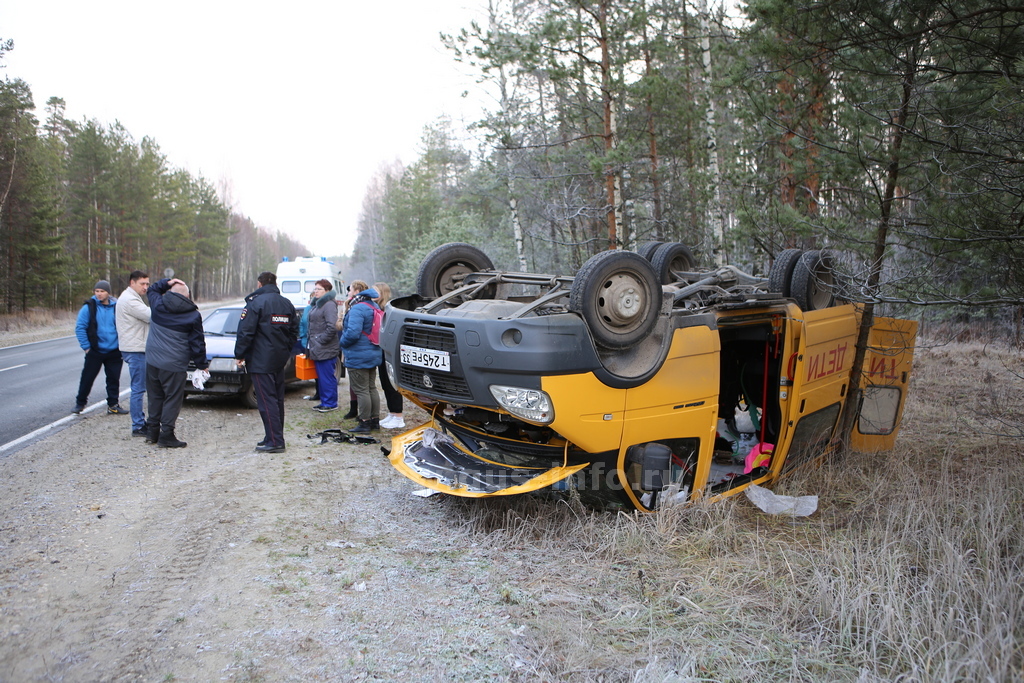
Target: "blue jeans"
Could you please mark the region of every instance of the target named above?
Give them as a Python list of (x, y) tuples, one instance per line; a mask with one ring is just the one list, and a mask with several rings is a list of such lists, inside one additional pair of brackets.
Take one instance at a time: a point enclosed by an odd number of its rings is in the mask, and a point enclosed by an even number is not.
[(130, 412), (133, 430), (141, 430), (146, 428), (146, 423), (144, 411), (144, 395), (146, 388), (146, 359), (145, 352), (122, 352), (122, 356), (129, 368), (131, 388), (130, 403)]

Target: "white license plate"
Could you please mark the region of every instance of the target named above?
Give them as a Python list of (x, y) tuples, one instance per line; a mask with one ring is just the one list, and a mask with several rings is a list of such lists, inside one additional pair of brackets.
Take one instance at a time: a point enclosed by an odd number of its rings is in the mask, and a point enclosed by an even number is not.
[(411, 346), (403, 345), (400, 345), (400, 363), (407, 365), (411, 365), (448, 372), (450, 372), (450, 354), (445, 351), (439, 351)]

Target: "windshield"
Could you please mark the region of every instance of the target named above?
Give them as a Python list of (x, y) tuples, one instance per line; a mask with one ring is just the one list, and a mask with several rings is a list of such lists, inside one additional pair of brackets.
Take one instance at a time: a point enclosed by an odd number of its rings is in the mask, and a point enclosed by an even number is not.
[(203, 323), (205, 333), (236, 335), (241, 312), (241, 308), (223, 308), (215, 310), (209, 314)]

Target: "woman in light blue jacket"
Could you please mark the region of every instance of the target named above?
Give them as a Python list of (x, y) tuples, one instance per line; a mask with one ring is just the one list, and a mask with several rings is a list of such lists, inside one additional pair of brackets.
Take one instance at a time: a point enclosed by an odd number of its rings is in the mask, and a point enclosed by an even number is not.
[[(311, 292), (309, 301), (302, 311), (299, 324), (299, 335), (296, 344), (297, 348), (295, 350), (295, 354), (306, 354), (308, 351), (308, 338), (309, 316), (317, 299)], [(314, 377), (314, 390), (313, 394), (303, 396), (303, 400), (311, 400), (316, 401), (316, 405), (320, 405), (319, 386), (319, 380)]]
[(377, 367), (382, 361), (382, 352), (379, 346), (371, 342), (368, 336), (373, 326), (374, 311), (380, 309), (374, 300), (380, 296), (377, 290), (368, 286), (364, 281), (356, 280), (351, 283), (350, 290), (353, 295), (344, 317), (340, 345), (344, 352), (344, 362), (349, 376), (350, 386), (356, 395), (358, 424), (350, 432), (363, 433), (379, 429), (380, 398), (374, 379)]

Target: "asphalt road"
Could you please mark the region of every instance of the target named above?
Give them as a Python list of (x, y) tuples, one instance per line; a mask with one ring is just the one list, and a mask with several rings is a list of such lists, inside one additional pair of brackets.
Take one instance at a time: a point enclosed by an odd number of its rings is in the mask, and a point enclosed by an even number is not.
[[(84, 354), (73, 335), (66, 337), (16, 346), (0, 348), (0, 457), (14, 447), (12, 442), (52, 424), (55, 429), (72, 420), (93, 416), (125, 421), (125, 428), (130, 430), (130, 416), (105, 416), (106, 395), (105, 390), (105, 377), (102, 369), (94, 382), (85, 411), (79, 416), (72, 414), (84, 361)], [(125, 363), (122, 369), (120, 384), (122, 408), (128, 409), (130, 382), (128, 367)], [(200, 304), (199, 308), (204, 317), (215, 308), (243, 303), (237, 299)], [(40, 437), (53, 432), (45, 430)]]
[[(105, 381), (102, 369), (93, 386), (86, 411), (81, 416), (71, 416), (85, 355), (74, 336), (0, 349), (0, 447), (62, 418), (79, 419), (97, 415), (111, 419), (124, 420), (126, 429), (130, 428), (130, 416), (105, 416)], [(121, 376), (122, 393), (130, 388), (128, 367), (124, 364)], [(121, 400), (122, 407), (128, 409), (128, 394), (124, 393)]]

